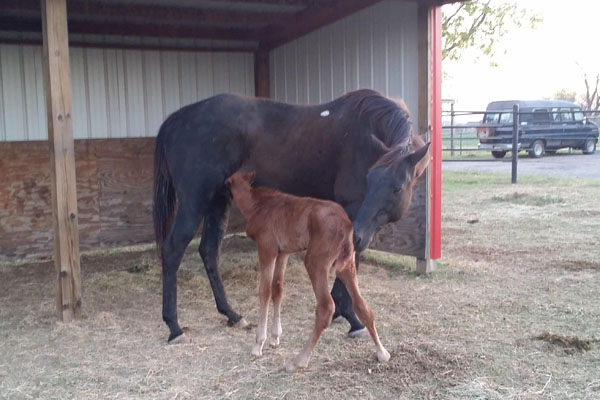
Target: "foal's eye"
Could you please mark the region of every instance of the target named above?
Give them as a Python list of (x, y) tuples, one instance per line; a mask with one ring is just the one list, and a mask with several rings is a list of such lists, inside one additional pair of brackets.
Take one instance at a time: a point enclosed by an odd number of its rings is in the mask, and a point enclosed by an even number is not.
[(403, 187), (401, 186), (402, 187), (398, 187), (393, 190), (394, 193), (397, 193), (401, 191)]

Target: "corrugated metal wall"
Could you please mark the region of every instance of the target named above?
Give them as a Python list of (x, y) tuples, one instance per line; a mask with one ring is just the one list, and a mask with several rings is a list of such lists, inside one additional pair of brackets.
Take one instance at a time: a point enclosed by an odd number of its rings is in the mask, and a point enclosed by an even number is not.
[(403, 2), (390, 0), (377, 4), (274, 50), (270, 57), (271, 83), (271, 96), (278, 100), (293, 103), (321, 103), (329, 101), (348, 91), (360, 88), (372, 88), (390, 97), (401, 97), (407, 102), (414, 121), (418, 121), (418, 47), (417, 4), (413, 2)]
[[(221, 92), (232, 92), (254, 95), (253, 53), (223, 53), (135, 50), (99, 48), (71, 48), (70, 55), (72, 79), (73, 124), (74, 138), (109, 138), (155, 136), (162, 121), (173, 111), (185, 105)], [(0, 141), (47, 140), (47, 127), (43, 86), (41, 46), (0, 44)]]

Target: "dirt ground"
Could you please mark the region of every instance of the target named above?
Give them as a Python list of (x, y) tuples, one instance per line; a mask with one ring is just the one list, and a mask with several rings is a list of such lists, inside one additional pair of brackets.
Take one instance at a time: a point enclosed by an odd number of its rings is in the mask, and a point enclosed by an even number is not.
[[(280, 349), (265, 348), (263, 359), (253, 360), (249, 357), (255, 330), (243, 331), (226, 327), (225, 320), (216, 311), (212, 294), (195, 247), (190, 247), (179, 274), (179, 317), (192, 343), (167, 346), (168, 330), (160, 318), (161, 296), (160, 270), (152, 249), (139, 247), (83, 255), (84, 319), (72, 324), (57, 323), (54, 315), (53, 266), (50, 261), (4, 264), (0, 268), (0, 399), (88, 399), (348, 399), (600, 399), (600, 180), (554, 179), (522, 176), (518, 186), (509, 186), (507, 175), (444, 172), (443, 225), (443, 257), (435, 274), (426, 277), (415, 275), (413, 259), (369, 251), (361, 265), (359, 277), (363, 295), (373, 308), (380, 335), (392, 358), (388, 364), (377, 364), (371, 341), (347, 339), (347, 323), (334, 324), (324, 333), (307, 370), (291, 375), (285, 372), (284, 365), (301, 348), (312, 326), (314, 298), (299, 255), (289, 260), (282, 314), (283, 335)], [(221, 273), (231, 304), (251, 322), (257, 322), (257, 270), (254, 244), (245, 237), (234, 236), (225, 241), (221, 259)]]

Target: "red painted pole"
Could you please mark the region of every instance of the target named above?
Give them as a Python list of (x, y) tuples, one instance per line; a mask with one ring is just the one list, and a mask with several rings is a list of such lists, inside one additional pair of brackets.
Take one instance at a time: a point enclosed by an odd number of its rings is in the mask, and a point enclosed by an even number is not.
[(431, 141), (432, 157), (430, 165), (431, 180), (430, 201), (430, 259), (438, 259), (441, 257), (441, 224), (442, 174), (441, 165), (442, 159), (441, 98), (441, 80), (442, 76), (441, 67), (442, 56), (441, 37), (442, 39), (441, 7), (432, 7), (430, 11), (431, 25), (431, 75), (431, 85), (432, 91), (431, 102)]

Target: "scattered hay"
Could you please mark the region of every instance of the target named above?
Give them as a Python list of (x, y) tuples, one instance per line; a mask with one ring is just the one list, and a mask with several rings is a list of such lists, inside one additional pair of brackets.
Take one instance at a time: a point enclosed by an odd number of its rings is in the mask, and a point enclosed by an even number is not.
[(522, 192), (514, 192), (509, 194), (499, 195), (495, 195), (492, 197), (492, 201), (497, 202), (506, 202), (514, 204), (522, 205), (537, 206), (544, 206), (554, 204), (562, 204), (566, 201), (561, 197), (549, 195), (534, 195)]
[(587, 270), (596, 271), (600, 271), (600, 262), (598, 261), (569, 260), (560, 260), (553, 263), (554, 267), (563, 269), (571, 271), (582, 271)]
[(600, 341), (597, 339), (587, 340), (583, 340), (576, 337), (573, 337), (549, 333), (550, 332), (545, 332), (533, 338), (537, 340), (541, 340), (554, 345), (569, 349), (575, 349), (581, 351), (588, 351), (592, 349), (592, 343)]
[(463, 354), (441, 349), (431, 343), (416, 344), (401, 344), (389, 349), (392, 357), (389, 362), (382, 364), (378, 363), (373, 367), (368, 369), (368, 373), (379, 374), (384, 374), (395, 381), (398, 385), (406, 387), (428, 380), (433, 380), (443, 387), (454, 386), (470, 373), (471, 358)]

